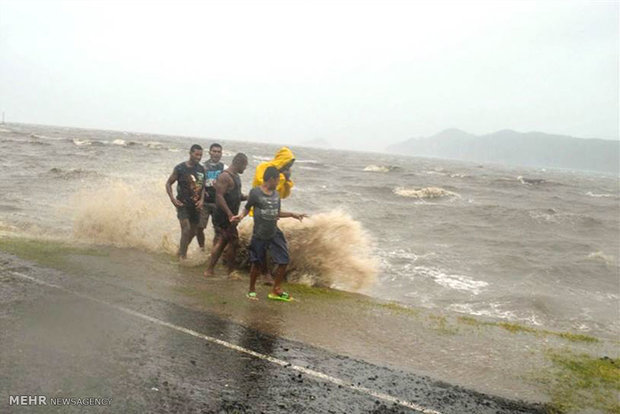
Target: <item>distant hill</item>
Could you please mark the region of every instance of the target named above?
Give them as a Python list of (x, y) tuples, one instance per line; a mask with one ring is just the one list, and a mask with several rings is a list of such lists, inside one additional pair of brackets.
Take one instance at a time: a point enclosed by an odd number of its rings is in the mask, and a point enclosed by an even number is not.
[(467, 161), (497, 163), (538, 167), (562, 168), (616, 173), (620, 173), (620, 141), (596, 139), (584, 139), (567, 136), (549, 134), (538, 132), (521, 133), (513, 130), (503, 130), (490, 134), (477, 136), (457, 129), (447, 129), (433, 136), (425, 138), (414, 138), (387, 147), (387, 152), (418, 156), (462, 160)]

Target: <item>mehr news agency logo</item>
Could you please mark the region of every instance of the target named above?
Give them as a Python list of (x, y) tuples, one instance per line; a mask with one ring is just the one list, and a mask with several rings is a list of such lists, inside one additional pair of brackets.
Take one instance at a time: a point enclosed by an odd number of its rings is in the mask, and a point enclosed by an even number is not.
[(85, 407), (90, 406), (110, 406), (113, 398), (89, 397), (50, 397), (43, 395), (9, 395), (9, 405), (12, 406), (81, 406)]

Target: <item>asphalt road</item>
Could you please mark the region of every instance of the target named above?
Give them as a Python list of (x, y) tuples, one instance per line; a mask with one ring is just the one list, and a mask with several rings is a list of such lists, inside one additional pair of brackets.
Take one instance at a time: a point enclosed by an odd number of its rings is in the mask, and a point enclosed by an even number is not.
[[(149, 296), (148, 289), (138, 291), (124, 288), (88, 275), (79, 277), (39, 266), (0, 251), (0, 412), (166, 412), (358, 413), (426, 412), (431, 413), (526, 413), (544, 412), (544, 407), (482, 394), (420, 376), (375, 365), (233, 323), (213, 314), (189, 309), (174, 303)], [(49, 404), (38, 407), (11, 405), (10, 395), (44, 396)], [(51, 398), (104, 398), (108, 405), (96, 406), (77, 405), (87, 400), (75, 400), (73, 405), (50, 405)]]

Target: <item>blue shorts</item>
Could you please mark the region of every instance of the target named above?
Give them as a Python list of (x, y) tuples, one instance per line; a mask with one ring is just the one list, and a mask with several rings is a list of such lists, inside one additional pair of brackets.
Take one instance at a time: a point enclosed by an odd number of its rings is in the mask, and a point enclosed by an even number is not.
[(253, 236), (251, 242), (249, 251), (250, 255), (250, 262), (264, 264), (266, 261), (266, 257), (267, 249), (269, 249), (272, 261), (276, 264), (288, 264), (290, 260), (288, 250), (286, 239), (281, 231), (278, 228), (275, 235), (271, 239), (265, 240), (260, 239)]

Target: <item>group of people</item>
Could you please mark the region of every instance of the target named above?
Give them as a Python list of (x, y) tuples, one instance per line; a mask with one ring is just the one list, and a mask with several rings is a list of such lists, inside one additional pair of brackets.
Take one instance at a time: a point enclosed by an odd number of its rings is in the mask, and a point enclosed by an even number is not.
[[(204, 251), (205, 241), (204, 232), (210, 217), (215, 235), (205, 276), (213, 276), (215, 267), (220, 257), (224, 252), (229, 274), (234, 271), (236, 253), (239, 245), (237, 226), (249, 213), (254, 219), (253, 232), (249, 248), (249, 254), (251, 265), (249, 290), (246, 297), (251, 300), (258, 300), (256, 293), (256, 282), (260, 274), (267, 271), (267, 251), (273, 263), (277, 266), (268, 299), (290, 302), (291, 296), (281, 288), (290, 259), (286, 239), (277, 225), (278, 218), (292, 217), (300, 221), (307, 215), (281, 211), (281, 199), (288, 197), (294, 184), (291, 178), (291, 169), (295, 160), (292, 150), (284, 146), (280, 149), (273, 160), (264, 162), (257, 166), (251, 189), (248, 195), (243, 194), (240, 176), (247, 169), (248, 159), (244, 153), (237, 153), (228, 167), (221, 162), (222, 146), (214, 142), (209, 149), (209, 160), (202, 164), (203, 147), (196, 144), (190, 148), (188, 160), (175, 166), (166, 183), (166, 191), (176, 209), (181, 228), (181, 235), (178, 253), (180, 259), (186, 259), (188, 247), (195, 235), (200, 248)], [(172, 185), (177, 181), (177, 196), (173, 195)], [(246, 202), (240, 213), (242, 201)]]

